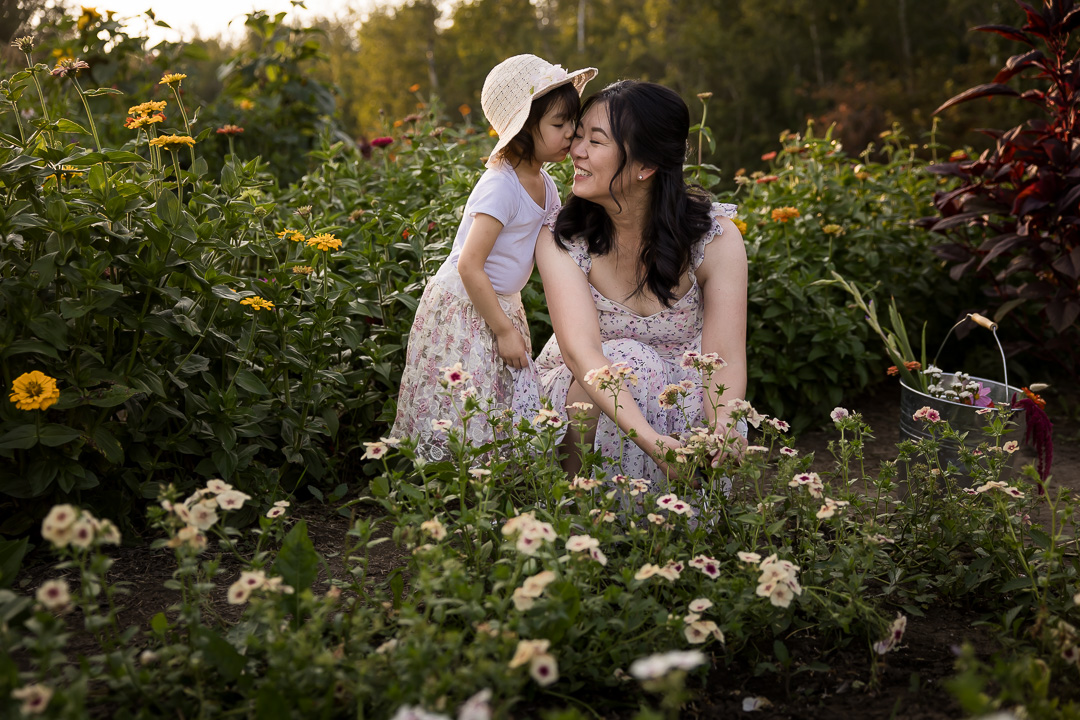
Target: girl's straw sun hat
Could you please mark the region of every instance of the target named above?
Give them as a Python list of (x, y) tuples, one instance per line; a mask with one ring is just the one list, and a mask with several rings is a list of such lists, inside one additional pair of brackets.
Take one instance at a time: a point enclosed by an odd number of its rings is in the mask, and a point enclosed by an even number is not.
[(491, 153), (488, 163), (489, 167), (509, 142), (520, 132), (530, 113), (532, 101), (555, 88), (571, 82), (580, 95), (588, 82), (597, 75), (596, 68), (586, 68), (569, 73), (558, 65), (554, 65), (535, 55), (523, 54), (508, 58), (496, 66), (489, 73), (482, 88), (481, 103), (484, 114), (500, 138)]

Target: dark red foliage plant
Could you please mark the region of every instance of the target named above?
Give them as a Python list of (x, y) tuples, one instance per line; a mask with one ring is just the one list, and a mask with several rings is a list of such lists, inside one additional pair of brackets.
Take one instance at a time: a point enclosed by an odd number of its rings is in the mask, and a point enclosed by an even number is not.
[[(950, 266), (950, 275), (955, 281), (970, 272), (984, 279), (997, 322), (1012, 313), (1008, 324), (1018, 326), (1027, 336), (1026, 346), (1063, 364), (1074, 377), (1077, 372), (1077, 349), (1080, 338), (1080, 211), (1080, 126), (1078, 120), (1080, 73), (1076, 43), (1070, 43), (1070, 33), (1080, 25), (1080, 8), (1074, 0), (1044, 0), (1040, 9), (1018, 0), (1027, 22), (1020, 28), (1003, 25), (983, 25), (973, 30), (994, 33), (1027, 47), (1009, 59), (991, 82), (965, 90), (938, 107), (935, 115), (966, 101), (993, 96), (1016, 98), (1039, 110), (1022, 125), (1006, 130), (980, 130), (996, 142), (977, 158), (932, 165), (931, 172), (957, 179), (958, 184), (935, 195), (934, 203), (941, 216), (925, 219), (923, 224), (950, 240), (933, 248)], [(1018, 90), (1008, 84), (1014, 77), (1027, 88)]]

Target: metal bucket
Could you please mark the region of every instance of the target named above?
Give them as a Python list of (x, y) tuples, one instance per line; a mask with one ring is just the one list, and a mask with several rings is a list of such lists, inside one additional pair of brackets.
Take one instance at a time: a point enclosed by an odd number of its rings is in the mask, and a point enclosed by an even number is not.
[[(965, 444), (970, 450), (988, 438), (983, 431), (989, 419), (976, 413), (980, 408), (935, 397), (912, 388), (901, 381), (900, 422), (900, 438), (916, 441), (930, 437), (928, 424), (923, 421), (913, 419), (914, 413), (922, 407), (931, 407), (959, 433), (968, 433)], [(955, 441), (942, 439), (938, 457), (941, 466), (945, 467), (950, 463), (962, 472), (956, 479), (958, 484), (966, 486), (972, 484), (968, 468), (959, 460), (959, 446)], [(987, 379), (971, 376), (971, 380), (980, 382), (990, 389), (990, 396), (996, 405), (1008, 406), (1013, 395), (1019, 391), (1004, 384)], [(1023, 438), (1026, 431), (1025, 414), (1017, 411), (1011, 419), (1018, 424), (1018, 430), (1010, 433), (1009, 438)], [(1007, 466), (1001, 475), (1003, 480), (1015, 474), (1016, 454), (1009, 456)], [(907, 467), (902, 463), (899, 474), (902, 482), (907, 480)], [(942, 381), (946, 386), (955, 374), (942, 373)]]

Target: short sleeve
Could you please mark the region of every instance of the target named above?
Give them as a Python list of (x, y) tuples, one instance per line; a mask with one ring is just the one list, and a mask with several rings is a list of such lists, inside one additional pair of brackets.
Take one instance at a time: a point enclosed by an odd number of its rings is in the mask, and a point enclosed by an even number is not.
[(467, 202), (466, 212), (472, 217), (478, 213), (482, 213), (493, 217), (505, 226), (510, 223), (517, 211), (519, 198), (519, 194), (512, 178), (508, 177), (506, 173), (496, 169), (488, 169), (477, 183)]
[(696, 270), (704, 259), (706, 245), (710, 243), (717, 236), (722, 235), (723, 231), (719, 222), (720, 218), (735, 219), (737, 212), (737, 206), (729, 203), (713, 203), (710, 212), (712, 219), (711, 227), (705, 234), (692, 248), (692, 269)]

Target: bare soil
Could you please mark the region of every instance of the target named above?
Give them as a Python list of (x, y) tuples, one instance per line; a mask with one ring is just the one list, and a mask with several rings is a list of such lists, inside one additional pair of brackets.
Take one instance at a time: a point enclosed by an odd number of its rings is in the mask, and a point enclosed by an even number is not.
[[(967, 641), (984, 657), (996, 650), (989, 633), (971, 624), (978, 616), (965, 608), (939, 607), (923, 618), (910, 618), (902, 650), (893, 654), (877, 679), (872, 678), (864, 647), (841, 651), (826, 659), (829, 671), (797, 674), (787, 681), (774, 675), (755, 676), (751, 667), (714, 667), (704, 692), (682, 712), (687, 718), (729, 718), (743, 715), (742, 700), (750, 696), (766, 697), (772, 704), (748, 717), (771, 720), (832, 716), (848, 718), (934, 720), (963, 717), (963, 712), (942, 686), (953, 674), (956, 649)], [(119, 618), (121, 626), (149, 627), (150, 618), (179, 601), (178, 594), (163, 587), (176, 566), (169, 551), (151, 549), (148, 543), (116, 549), (109, 581), (126, 581), (130, 590)], [(292, 517), (305, 519), (316, 550), (327, 560), (315, 587), (326, 584), (328, 577), (346, 578), (344, 557), (351, 516), (333, 506), (312, 501), (293, 506)], [(882, 461), (896, 459), (895, 446), (899, 439), (899, 391), (896, 385), (884, 385), (851, 400), (846, 409), (862, 413), (875, 432), (865, 451), (868, 472)], [(1052, 483), (1080, 489), (1080, 392), (1060, 398), (1048, 392), (1048, 412), (1055, 425)], [(16, 591), (30, 593), (46, 579), (58, 576), (51, 555), (40, 548), (28, 557), (16, 583)], [(806, 432), (795, 443), (803, 454), (815, 452), (815, 469), (824, 470), (833, 467), (827, 444), (837, 436), (831, 427)], [(391, 542), (383, 542), (371, 550), (368, 576), (377, 581), (404, 563), (404, 554)], [(241, 568), (239, 561), (226, 557), (221, 564), (225, 571), (212, 607), (225, 623), (237, 621), (240, 609), (225, 602), (225, 589)], [(90, 655), (99, 651), (92, 639), (78, 630), (83, 620), (73, 615), (68, 618), (74, 634), (68, 651)], [(813, 657), (814, 647), (791, 645), (795, 657)], [(533, 715), (528, 708), (522, 708), (523, 716)]]

